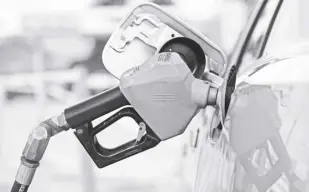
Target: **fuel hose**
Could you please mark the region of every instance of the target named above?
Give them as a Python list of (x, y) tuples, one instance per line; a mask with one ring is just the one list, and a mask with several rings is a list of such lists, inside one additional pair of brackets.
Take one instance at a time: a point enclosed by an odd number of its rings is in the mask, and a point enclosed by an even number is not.
[(16, 181), (15, 181), (11, 190), (11, 192), (27, 192), (29, 185), (27, 185), (21, 184)]

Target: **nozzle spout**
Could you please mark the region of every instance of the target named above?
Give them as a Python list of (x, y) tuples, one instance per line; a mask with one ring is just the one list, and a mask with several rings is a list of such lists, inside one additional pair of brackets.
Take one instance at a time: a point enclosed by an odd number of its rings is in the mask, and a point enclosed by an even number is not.
[(191, 97), (193, 101), (197, 104), (199, 108), (204, 108), (208, 105), (216, 105), (218, 90), (217, 88), (211, 86), (210, 83), (199, 79), (195, 79), (192, 83), (191, 88)]

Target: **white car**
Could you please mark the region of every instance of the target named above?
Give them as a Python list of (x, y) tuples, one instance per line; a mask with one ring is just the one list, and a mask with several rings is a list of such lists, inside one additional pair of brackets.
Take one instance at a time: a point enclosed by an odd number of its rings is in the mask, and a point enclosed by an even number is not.
[(209, 115), (213, 110), (207, 109), (199, 114), (197, 119), (201, 119), (202, 127), (192, 127), (188, 130), (192, 139), (187, 142), (184, 171), (194, 191), (309, 191), (309, 159), (308, 154), (309, 146), (307, 139), (309, 132), (307, 128), (308, 122), (309, 108), (307, 100), (309, 94), (308, 90), (309, 30), (307, 23), (308, 14), (307, 9), (309, 2), (304, 0), (260, 0), (258, 1), (249, 1), (252, 5), (250, 17), (240, 36), (233, 53), (229, 58), (228, 64), (231, 69), (228, 76), (228, 85), (226, 95), (226, 103), (227, 113), (223, 126), (210, 126), (211, 119)]

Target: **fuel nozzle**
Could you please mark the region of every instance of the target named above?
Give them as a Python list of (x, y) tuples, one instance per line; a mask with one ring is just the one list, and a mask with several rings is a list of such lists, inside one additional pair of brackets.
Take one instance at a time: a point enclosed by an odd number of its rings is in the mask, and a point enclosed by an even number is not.
[[(195, 78), (200, 78), (204, 75), (206, 63), (206, 59), (205, 54), (203, 50), (200, 45), (193, 40), (185, 37), (179, 37), (172, 39), (164, 44), (160, 50), (160, 53), (167, 52), (174, 52), (178, 54), (182, 58), (193, 74)], [(203, 108), (207, 105), (215, 105), (217, 100), (218, 88), (212, 86), (209, 82), (199, 79), (195, 79), (192, 83), (192, 98), (199, 106)]]
[(192, 82), (191, 89), (191, 97), (192, 99), (200, 108), (204, 108), (208, 105), (216, 105), (217, 98), (218, 92), (218, 88), (211, 86), (211, 84), (209, 82), (197, 79), (196, 79)]

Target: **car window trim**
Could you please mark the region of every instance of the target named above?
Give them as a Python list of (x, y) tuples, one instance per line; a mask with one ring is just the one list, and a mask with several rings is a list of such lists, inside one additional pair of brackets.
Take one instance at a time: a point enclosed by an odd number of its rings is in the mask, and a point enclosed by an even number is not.
[(243, 31), (239, 37), (230, 61), (230, 67), (235, 66), (238, 70), (238, 67), (242, 60), (246, 48), (260, 17), (268, 1), (269, 0), (264, 0), (262, 1), (258, 1), (257, 5), (255, 5), (255, 7), (250, 16), (250, 18), (247, 23)]
[(279, 1), (274, 11), (274, 13), (269, 23), (267, 30), (263, 36), (263, 41), (262, 39), (261, 46), (260, 45), (259, 50), (257, 58), (259, 58), (263, 56), (264, 54), (265, 49), (269, 38), (273, 28), (274, 24), (279, 13), (284, 0), (279, 0)]

